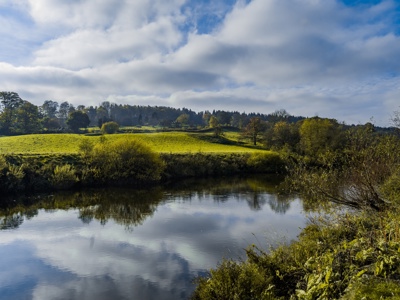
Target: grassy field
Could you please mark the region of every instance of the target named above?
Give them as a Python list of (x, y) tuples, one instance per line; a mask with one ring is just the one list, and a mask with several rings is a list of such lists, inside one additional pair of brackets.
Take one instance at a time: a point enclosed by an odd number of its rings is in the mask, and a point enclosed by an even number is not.
[[(194, 153), (198, 152), (215, 153), (231, 153), (263, 151), (261, 150), (252, 148), (237, 143), (237, 139), (235, 133), (227, 133), (226, 137), (216, 138), (211, 134), (190, 133), (180, 132), (166, 132), (162, 133), (148, 133), (126, 134), (105, 135), (105, 140), (124, 139), (137, 139), (142, 141), (155, 151), (161, 153)], [(74, 134), (35, 134), (29, 135), (6, 137), (0, 137), (0, 154), (72, 154), (78, 152), (80, 142), (84, 139), (90, 139), (96, 143), (100, 142), (101, 136), (89, 136)]]

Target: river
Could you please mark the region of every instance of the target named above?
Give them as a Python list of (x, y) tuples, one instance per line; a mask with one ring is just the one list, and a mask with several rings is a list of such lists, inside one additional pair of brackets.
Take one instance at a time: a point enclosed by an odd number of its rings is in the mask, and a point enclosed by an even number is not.
[(275, 189), (276, 179), (267, 177), (251, 178), (230, 178), (184, 181), (167, 186), (148, 189), (100, 189), (39, 195), (34, 198), (15, 199), (0, 208), (0, 299), (97, 299), (188, 299), (194, 288), (193, 280), (198, 276), (203, 276), (224, 258), (245, 259), (245, 248), (251, 244), (267, 249), (271, 246), (294, 240), (306, 223), (306, 215), (303, 210), (301, 201), (295, 197), (278, 195)]

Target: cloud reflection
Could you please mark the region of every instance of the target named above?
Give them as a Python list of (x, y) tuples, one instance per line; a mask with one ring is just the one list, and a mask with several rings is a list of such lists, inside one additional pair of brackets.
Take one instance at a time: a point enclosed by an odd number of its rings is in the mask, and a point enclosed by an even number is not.
[[(0, 274), (0, 279), (9, 278), (8, 282), (0, 280), (0, 295), (12, 295), (14, 299), (30, 296), (35, 299), (187, 299), (193, 289), (192, 279), (218, 263), (223, 257), (236, 259), (244, 255), (243, 248), (254, 242), (263, 248), (277, 237), (286, 236), (287, 241), (295, 238), (305, 221), (300, 203), (296, 200), (285, 206), (286, 214), (276, 214), (267, 204), (276, 203), (277, 198), (267, 191), (258, 190), (259, 209), (254, 210), (247, 200), (246, 195), (253, 199), (252, 190), (245, 191), (244, 187), (234, 183), (241, 192), (232, 192), (232, 186), (219, 187), (218, 192), (207, 190), (190, 192), (184, 191), (156, 192), (152, 201), (142, 201), (130, 190), (131, 198), (125, 198), (125, 194), (112, 191), (106, 193), (108, 201), (103, 200), (95, 193), (97, 205), (92, 204), (89, 196), (80, 193), (79, 202), (93, 205), (60, 210), (38, 209), (36, 216), (24, 221), (17, 228), (0, 231), (0, 264), (8, 260), (7, 271)], [(82, 222), (82, 215), (93, 217), (88, 222)], [(224, 201), (220, 201), (221, 191), (225, 190)], [(62, 204), (61, 197), (57, 205)]]

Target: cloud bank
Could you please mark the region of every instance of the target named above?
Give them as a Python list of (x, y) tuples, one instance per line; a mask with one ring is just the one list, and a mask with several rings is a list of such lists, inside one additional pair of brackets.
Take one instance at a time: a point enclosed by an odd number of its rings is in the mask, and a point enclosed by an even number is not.
[(399, 2), (392, 0), (375, 1), (358, 4), (336, 0), (306, 0), (198, 1), (172, 0), (167, 2), (160, 0), (112, 1), (78, 0), (73, 1), (51, 0), (24, 0), (18, 1), (0, 0), (0, 35), (5, 45), (0, 51), (0, 69), (1, 89), (16, 91), (23, 97), (39, 105), (45, 100), (68, 101), (74, 104), (96, 105), (105, 100), (131, 104), (188, 107), (196, 110), (217, 109), (267, 113), (283, 108), (295, 115), (333, 117), (349, 123), (365, 123), (373, 116), (378, 124), (387, 125), (391, 112), (398, 109), (400, 62), (398, 58), (400, 47)]

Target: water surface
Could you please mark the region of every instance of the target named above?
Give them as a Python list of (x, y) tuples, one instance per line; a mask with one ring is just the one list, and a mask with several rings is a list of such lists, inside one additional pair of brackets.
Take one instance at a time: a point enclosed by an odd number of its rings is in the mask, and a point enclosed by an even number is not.
[(142, 190), (122, 189), (91, 190), (50, 195), (42, 195), (36, 202), (30, 199), (4, 205), (0, 213), (0, 299), (188, 299), (194, 288), (193, 278), (203, 275), (224, 258), (240, 259), (245, 257), (244, 248), (251, 244), (266, 248), (277, 243), (295, 239), (306, 221), (301, 202), (296, 198), (278, 196), (274, 189), (275, 183), (268, 178), (235, 179), (183, 182), (173, 187)]

